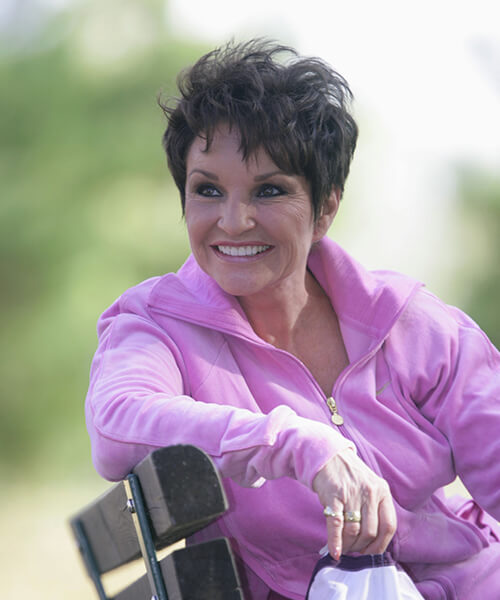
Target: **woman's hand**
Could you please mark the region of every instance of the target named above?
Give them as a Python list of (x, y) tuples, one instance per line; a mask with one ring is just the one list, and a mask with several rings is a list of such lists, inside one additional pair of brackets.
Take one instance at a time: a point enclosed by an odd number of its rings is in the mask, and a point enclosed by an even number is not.
[[(340, 558), (340, 553), (355, 552), (366, 554), (377, 554), (385, 551), (396, 530), (396, 515), (388, 484), (378, 476), (351, 450), (343, 450), (331, 459), (318, 473), (313, 480), (313, 489), (318, 495), (323, 507), (331, 507), (335, 516), (326, 516), (329, 553), (336, 559)], [(347, 511), (355, 512), (354, 517), (361, 517), (360, 522), (349, 522), (344, 519)]]

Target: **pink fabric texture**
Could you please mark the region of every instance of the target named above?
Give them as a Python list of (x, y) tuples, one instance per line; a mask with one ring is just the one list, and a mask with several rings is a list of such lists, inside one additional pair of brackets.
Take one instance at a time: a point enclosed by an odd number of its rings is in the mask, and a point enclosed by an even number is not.
[[(398, 514), (398, 529), (390, 548), (393, 557), (409, 571), (427, 599), (500, 597), (500, 575), (485, 593), (479, 580), (471, 594), (467, 580), (474, 577), (474, 564), (484, 556), (483, 572), (494, 569), (500, 574), (500, 532), (495, 520), (500, 520), (500, 355), (477, 325), (456, 308), (445, 305), (414, 280), (393, 272), (368, 272), (334, 242), (325, 238), (312, 249), (308, 266), (328, 295), (337, 314), (350, 363), (337, 379), (332, 392), (345, 425), (333, 426), (325, 396), (308, 370), (297, 358), (264, 342), (254, 333), (235, 298), (227, 295), (189, 258), (179, 272), (148, 280), (125, 292), (101, 317), (98, 324), (99, 345), (92, 365), (86, 412), (94, 463), (100, 474), (113, 481), (124, 477), (151, 449), (172, 444), (195, 444), (210, 454), (223, 475), (231, 510), (216, 525), (232, 542), (248, 569), (248, 578), (289, 598), (299, 600), (305, 597), (308, 581), (327, 536), (321, 506), (310, 485), (320, 468), (341, 449), (354, 447), (365, 463), (389, 482)], [(444, 498), (441, 489), (459, 475), (477, 501), (463, 507)], [(259, 600), (268, 594), (254, 584), (249, 597)]]

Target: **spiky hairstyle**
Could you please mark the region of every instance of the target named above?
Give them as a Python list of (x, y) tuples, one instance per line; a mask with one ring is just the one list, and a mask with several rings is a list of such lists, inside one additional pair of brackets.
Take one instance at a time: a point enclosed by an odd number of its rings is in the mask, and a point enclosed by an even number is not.
[(215, 130), (219, 124), (225, 123), (239, 132), (242, 156), (246, 159), (259, 148), (264, 148), (277, 166), (285, 172), (305, 176), (311, 187), (311, 199), (315, 218), (321, 215), (325, 203), (334, 188), (343, 191), (357, 139), (358, 128), (349, 111), (352, 95), (346, 80), (321, 59), (300, 57), (294, 49), (268, 40), (255, 39), (241, 44), (231, 42), (203, 56), (191, 67), (180, 73), (177, 81), (181, 98), (164, 102), (160, 97), (159, 103), (168, 119), (168, 124), (163, 137), (163, 145), (167, 155), (169, 169), (180, 192), (183, 211), (185, 203), (186, 161), (188, 151), (195, 137), (200, 136), (206, 140), (206, 151), (210, 148)]

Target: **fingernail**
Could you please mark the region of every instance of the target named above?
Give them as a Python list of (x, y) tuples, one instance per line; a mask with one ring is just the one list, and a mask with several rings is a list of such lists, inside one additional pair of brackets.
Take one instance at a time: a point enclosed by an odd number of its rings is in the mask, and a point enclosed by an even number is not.
[(332, 557), (336, 560), (339, 560), (341, 555), (341, 549), (338, 545), (337, 547), (335, 547), (334, 557)]

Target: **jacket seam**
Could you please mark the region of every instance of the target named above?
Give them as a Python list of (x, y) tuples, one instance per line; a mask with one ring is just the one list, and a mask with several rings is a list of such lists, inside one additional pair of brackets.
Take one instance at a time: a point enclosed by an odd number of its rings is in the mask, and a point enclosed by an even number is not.
[[(225, 347), (228, 346), (227, 341), (228, 340), (222, 339), (222, 342), (216, 356), (211, 363), (207, 373), (205, 375), (202, 380), (195, 389), (191, 390), (194, 396), (203, 386), (206, 382), (210, 376), (217, 363), (222, 352)], [(215, 329), (211, 331), (216, 331)]]

